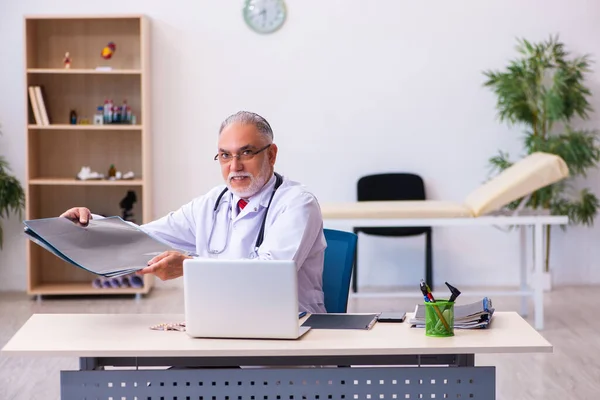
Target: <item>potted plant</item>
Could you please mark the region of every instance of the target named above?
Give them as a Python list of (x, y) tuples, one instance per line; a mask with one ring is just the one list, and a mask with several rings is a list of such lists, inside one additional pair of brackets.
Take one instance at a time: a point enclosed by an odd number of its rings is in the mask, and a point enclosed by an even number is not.
[[(524, 128), (523, 142), (525, 154), (541, 151), (558, 155), (567, 163), (570, 173), (570, 178), (534, 192), (525, 205), (532, 209), (543, 209), (553, 215), (568, 215), (570, 224), (592, 225), (599, 205), (598, 197), (587, 188), (575, 193), (569, 183), (570, 179), (586, 176), (586, 171), (595, 166), (600, 159), (600, 152), (596, 130), (577, 129), (573, 124), (576, 120), (585, 121), (592, 110), (588, 98), (592, 95), (585, 83), (586, 73), (591, 72), (589, 55), (571, 57), (556, 35), (539, 43), (532, 43), (523, 39), (518, 40), (517, 50), (520, 56), (511, 61), (504, 71), (483, 71), (487, 79), (483, 86), (492, 89), (497, 97), (496, 105), (499, 121)], [(508, 153), (499, 150), (499, 154), (490, 159), (493, 172), (500, 172), (513, 164)], [(546, 286), (551, 285), (550, 272), (550, 239), (551, 227), (547, 226), (545, 232), (545, 266)], [(514, 209), (521, 199), (508, 206)]]
[(2, 219), (9, 217), (11, 213), (17, 214), (21, 218), (23, 209), (25, 205), (25, 196), (24, 191), (18, 179), (11, 174), (10, 166), (3, 156), (0, 156), (0, 250), (3, 246), (4, 238), (3, 236)]

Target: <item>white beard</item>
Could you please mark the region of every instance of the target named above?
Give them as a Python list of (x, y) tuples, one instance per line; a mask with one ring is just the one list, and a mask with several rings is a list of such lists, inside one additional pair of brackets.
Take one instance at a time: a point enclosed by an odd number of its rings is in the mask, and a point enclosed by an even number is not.
[[(246, 172), (231, 172), (228, 177), (226, 184), (229, 189), (236, 195), (241, 198), (245, 198), (246, 199), (251, 197), (257, 193), (264, 186), (268, 179), (268, 175), (269, 169), (268, 160), (265, 156), (265, 161), (258, 177), (253, 177), (250, 173)], [(238, 176), (242, 176), (250, 178), (250, 184), (246, 188), (242, 189), (236, 189), (231, 186), (231, 178)]]

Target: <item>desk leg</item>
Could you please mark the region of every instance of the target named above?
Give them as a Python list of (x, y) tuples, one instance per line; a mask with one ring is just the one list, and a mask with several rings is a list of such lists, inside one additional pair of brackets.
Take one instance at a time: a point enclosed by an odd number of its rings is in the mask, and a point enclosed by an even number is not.
[(459, 367), (474, 367), (475, 365), (475, 355), (473, 354), (460, 354), (456, 355), (456, 365)]
[(544, 225), (540, 223), (536, 223), (534, 226), (535, 229), (533, 238), (534, 246), (534, 275), (533, 279), (534, 289), (534, 302), (535, 314), (534, 321), (535, 329), (540, 330), (544, 329), (544, 304), (543, 281), (542, 283), (543, 275), (543, 263), (544, 259), (543, 248), (543, 231)]
[(79, 369), (81, 371), (87, 371), (100, 370), (104, 369), (103, 367), (99, 365), (98, 359), (93, 357), (81, 357), (79, 361), (80, 366)]

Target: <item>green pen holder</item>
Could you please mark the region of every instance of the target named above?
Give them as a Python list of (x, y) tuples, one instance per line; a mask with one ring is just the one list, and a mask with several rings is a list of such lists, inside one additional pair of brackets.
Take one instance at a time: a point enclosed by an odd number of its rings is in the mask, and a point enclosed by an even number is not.
[(454, 336), (454, 302), (444, 301), (438, 301), (434, 302), (425, 302), (425, 335), (431, 337), (449, 337)]

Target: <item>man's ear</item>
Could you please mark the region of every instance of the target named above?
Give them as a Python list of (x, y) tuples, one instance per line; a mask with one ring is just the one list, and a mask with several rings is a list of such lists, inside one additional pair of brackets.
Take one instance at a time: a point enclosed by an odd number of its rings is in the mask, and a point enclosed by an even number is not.
[(268, 152), (269, 160), (271, 166), (274, 166), (276, 159), (278, 150), (277, 146), (273, 143), (268, 149), (269, 153)]

